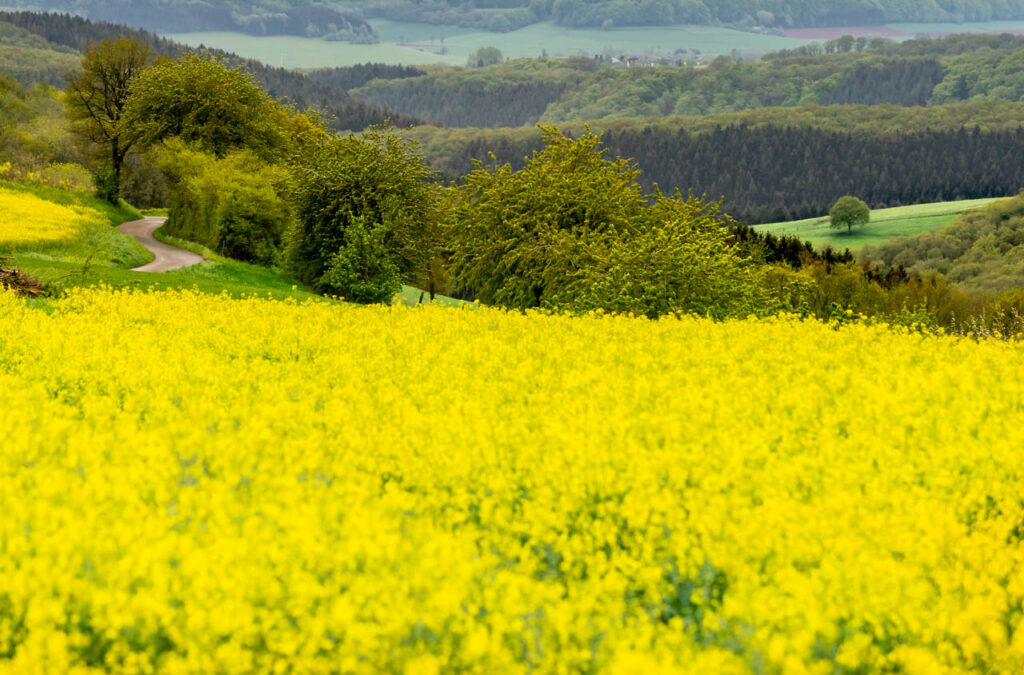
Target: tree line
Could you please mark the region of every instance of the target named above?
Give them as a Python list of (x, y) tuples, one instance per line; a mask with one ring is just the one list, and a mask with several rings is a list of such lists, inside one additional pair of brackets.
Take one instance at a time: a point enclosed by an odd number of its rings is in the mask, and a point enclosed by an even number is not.
[(92, 21), (113, 23), (162, 32), (229, 31), (258, 35), (289, 35), (318, 37), (359, 42), (377, 42), (377, 34), (359, 12), (346, 11), (318, 2), (276, 2), (264, 0), (177, 0), (170, 2), (159, 0), (9, 0), (5, 4), (7, 8), (23, 9), (82, 14)]
[[(680, 189), (725, 199), (724, 207), (732, 216), (749, 223), (779, 222), (821, 216), (844, 194), (857, 194), (874, 207), (1010, 195), (1024, 187), (1024, 164), (1018, 160), (1024, 150), (1024, 131), (1017, 122), (987, 130), (961, 125), (900, 131), (884, 126), (842, 129), (787, 126), (784, 120), (772, 125), (755, 126), (738, 123), (695, 130), (682, 124), (643, 125), (643, 119), (605, 129), (604, 141), (612, 154), (634, 158), (645, 169), (639, 181), (648, 188)], [(519, 167), (543, 145), (538, 133), (527, 130), (452, 130), (421, 128), (409, 133), (422, 142), (427, 159), (445, 176), (454, 181), (471, 169), (473, 158), (486, 160), (490, 152), (500, 161)]]
[(1024, 37), (978, 35), (908, 41), (900, 44), (880, 39), (866, 42), (858, 52), (851, 37), (849, 50), (830, 53), (806, 47), (766, 57), (764, 61), (742, 61), (722, 56), (705, 65), (666, 65), (638, 68), (609, 65), (607, 60), (587, 58), (533, 60), (523, 59), (478, 69), (436, 68), (415, 77), (371, 80), (352, 92), (360, 98), (448, 126), (494, 127), (625, 117), (718, 114), (762, 107), (846, 104), (920, 106), (966, 101), (1024, 100), (1024, 76), (1018, 64), (1024, 56)]
[(793, 27), (878, 25), (893, 22), (946, 22), (1024, 20), (1024, 3), (1020, 0), (934, 0), (930, 2), (907, 2), (903, 0), (678, 0), (480, 0), (470, 3), (454, 0), (398, 0), (384, 4), (367, 0), (350, 0), (341, 10), (337, 3), (300, 0), (228, 0), (224, 2), (202, 0), (8, 0), (8, 7), (83, 12), (94, 20), (115, 21), (159, 31), (229, 30), (261, 35), (287, 34), (365, 41), (376, 39), (365, 17), (468, 26), (502, 33), (541, 21), (552, 21), (566, 27), (602, 27), (689, 24), (719, 24), (743, 29), (776, 30)]

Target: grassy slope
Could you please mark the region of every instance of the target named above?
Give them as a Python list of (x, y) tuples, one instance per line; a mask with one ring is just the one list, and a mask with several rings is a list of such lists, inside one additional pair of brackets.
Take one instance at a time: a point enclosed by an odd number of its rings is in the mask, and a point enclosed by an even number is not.
[[(57, 204), (92, 208), (103, 214), (109, 224), (88, 228), (78, 236), (66, 240), (13, 247), (0, 241), (0, 256), (10, 256), (12, 265), (41, 280), (53, 289), (104, 284), (116, 288), (194, 289), (209, 293), (227, 293), (235, 297), (259, 295), (282, 299), (286, 298), (307, 299), (320, 297), (279, 271), (223, 258), (197, 244), (177, 239), (157, 232), (156, 237), (160, 240), (203, 255), (208, 261), (194, 266), (161, 273), (132, 272), (130, 268), (152, 261), (152, 255), (133, 239), (115, 229), (118, 224), (139, 218), (140, 214), (129, 207), (117, 208), (88, 195), (40, 186), (25, 186), (0, 183), (0, 189), (25, 192)], [(421, 291), (406, 285), (396, 301), (412, 305), (419, 303)], [(436, 302), (447, 305), (460, 304), (457, 300), (438, 295)]]
[(116, 208), (89, 195), (39, 186), (17, 186), (3, 183), (0, 189), (23, 191), (58, 204), (92, 208), (104, 215), (108, 224), (89, 228), (69, 239), (42, 244), (22, 245), (15, 248), (0, 241), (0, 254), (10, 255), (13, 265), (38, 278), (53, 288), (102, 284), (118, 288), (195, 288), (201, 291), (215, 293), (226, 292), (234, 296), (262, 294), (278, 298), (290, 297), (301, 298), (317, 297), (277, 271), (233, 261), (210, 261), (188, 268), (158, 274), (133, 272), (130, 268), (142, 265), (151, 260), (153, 256), (133, 239), (119, 232), (114, 226), (139, 217), (138, 213), (128, 208)]
[(966, 211), (991, 203), (995, 199), (977, 199), (963, 201), (926, 204), (873, 210), (871, 222), (863, 228), (855, 229), (851, 234), (831, 229), (827, 217), (782, 223), (766, 224), (756, 226), (758, 230), (779, 235), (795, 236), (812, 243), (817, 249), (829, 244), (838, 249), (848, 248), (855, 251), (867, 245), (878, 245), (899, 237), (910, 236), (939, 229), (949, 224), (959, 215)]

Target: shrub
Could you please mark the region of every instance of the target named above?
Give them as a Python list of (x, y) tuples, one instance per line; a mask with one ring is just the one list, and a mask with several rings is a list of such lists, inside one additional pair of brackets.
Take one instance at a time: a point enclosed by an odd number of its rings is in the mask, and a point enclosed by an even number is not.
[(509, 166), (485, 166), (479, 162), (460, 191), (450, 235), (452, 279), (456, 292), (471, 293), (485, 302), (518, 308), (541, 307), (581, 310), (594, 309), (639, 313), (651, 316), (683, 312), (728, 316), (757, 310), (759, 294), (749, 265), (730, 244), (717, 205), (697, 198), (644, 193), (637, 180), (640, 171), (626, 159), (605, 160), (600, 137), (588, 131), (575, 141), (552, 127), (542, 127), (546, 147), (532, 156), (521, 171), (513, 172)]
[(271, 266), (278, 262), (283, 237), (291, 217), (289, 207), (279, 191), (285, 183), (286, 173), (283, 168), (262, 162), (249, 151), (236, 152), (219, 159), (177, 141), (166, 143), (160, 159), (161, 166), (171, 183), (168, 234), (197, 242), (235, 259)]
[(293, 197), (297, 218), (288, 247), (288, 261), (295, 275), (322, 293), (338, 295), (361, 302), (377, 302), (387, 300), (400, 290), (402, 281), (425, 275), (434, 252), (433, 235), (439, 218), (438, 189), (431, 181), (432, 174), (412, 141), (402, 139), (386, 125), (341, 138), (325, 138), (294, 166)]

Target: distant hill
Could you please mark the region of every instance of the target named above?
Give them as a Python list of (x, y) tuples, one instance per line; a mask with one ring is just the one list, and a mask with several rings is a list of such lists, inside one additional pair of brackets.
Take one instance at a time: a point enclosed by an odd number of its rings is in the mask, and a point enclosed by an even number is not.
[[(840, 196), (855, 193), (875, 208), (890, 206), (1000, 197), (1017, 192), (1024, 183), (1024, 126), (1024, 104), (996, 101), (917, 108), (888, 106), (845, 106), (762, 109), (726, 115), (611, 120), (593, 123), (590, 128), (603, 132), (611, 156), (632, 157), (643, 171), (640, 180), (648, 188), (692, 190), (715, 199), (725, 196), (724, 211), (746, 223), (772, 223), (823, 216)], [(418, 127), (405, 133), (418, 140), (433, 167), (452, 180), (472, 170), (472, 159), (488, 161), (488, 152), (517, 168), (542, 145), (539, 130), (530, 128), (485, 129)], [(582, 123), (564, 126), (569, 133), (579, 133)]]
[(519, 59), (477, 69), (435, 67), (400, 78), (368, 80), (351, 93), (358, 98), (449, 126), (486, 127), (513, 126), (616, 118), (714, 114), (759, 108), (817, 105), (871, 105), (926, 106), (967, 101), (1024, 101), (1024, 36), (978, 34), (895, 42), (884, 40), (843, 40), (771, 54), (759, 61), (741, 61), (723, 56), (703, 65), (630, 68), (583, 56), (564, 59)]
[(358, 42), (376, 42), (375, 32), (358, 12), (345, 11), (319, 3), (312, 3), (307, 0), (215, 0), (5, 0), (6, 8), (52, 11), (79, 15), (92, 20), (122, 24), (163, 32), (181, 32), (205, 30), (234, 31), (256, 35), (299, 35)]
[(52, 86), (62, 86), (64, 82), (64, 73), (80, 63), (81, 57), (77, 50), (63, 45), (54, 44), (42, 37), (9, 23), (0, 23), (0, 73), (13, 78), (24, 85), (43, 83)]
[(13, 76), (26, 85), (41, 81), (62, 87), (64, 72), (80, 63), (80, 52), (90, 43), (117, 35), (130, 35), (149, 43), (157, 54), (175, 56), (186, 51), (199, 51), (222, 56), (228, 65), (239, 66), (253, 74), (272, 96), (288, 101), (302, 108), (313, 107), (322, 111), (333, 128), (340, 130), (361, 130), (372, 124), (380, 124), (389, 119), (399, 127), (419, 122), (418, 118), (398, 113), (379, 105), (355, 99), (342, 88), (329, 82), (311, 79), (299, 73), (267, 65), (213, 49), (193, 50), (145, 31), (106, 23), (100, 23), (69, 15), (22, 12), (0, 12), (0, 72)]
[(392, 19), (479, 27), (503, 32), (541, 21), (552, 20), (565, 27), (602, 27), (685, 24), (717, 24), (761, 30), (779, 30), (802, 27), (871, 26), (891, 22), (946, 22), (1024, 20), (1024, 0), (801, 0), (499, 0), (393, 0), (385, 3), (378, 0), (318, 1), (296, 0), (6, 0), (9, 7), (79, 13), (93, 19), (120, 22), (162, 32), (178, 32), (198, 30), (228, 30), (260, 35), (312, 35), (344, 40), (371, 41), (376, 37), (364, 17), (384, 17)]

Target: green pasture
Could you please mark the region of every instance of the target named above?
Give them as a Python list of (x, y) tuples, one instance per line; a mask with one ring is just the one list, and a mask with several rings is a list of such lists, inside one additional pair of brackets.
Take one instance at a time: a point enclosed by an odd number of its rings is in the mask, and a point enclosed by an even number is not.
[[(452, 26), (381, 20), (370, 20), (381, 36), (381, 43), (373, 45), (357, 45), (311, 38), (278, 36), (260, 37), (224, 32), (182, 33), (165, 35), (170, 39), (192, 46), (204, 45), (262, 61), (270, 65), (289, 68), (337, 67), (369, 62), (409, 65), (437, 64), (465, 65), (469, 55), (481, 47), (494, 46), (509, 58), (540, 57), (544, 52), (553, 57), (646, 51), (671, 52), (677, 49), (696, 49), (709, 56), (731, 53), (734, 49), (747, 56), (757, 56), (769, 51), (798, 46), (808, 41), (707, 26), (682, 26), (599, 29), (572, 29), (560, 27), (551, 22), (541, 22), (504, 34)], [(441, 54), (441, 37), (447, 53)], [(399, 46), (413, 44), (421, 47)]]
[(837, 249), (859, 250), (868, 245), (879, 245), (895, 238), (909, 236), (939, 229), (949, 224), (958, 216), (967, 211), (987, 205), (996, 199), (989, 198), (915, 205), (873, 210), (870, 223), (847, 234), (845, 230), (830, 229), (828, 216), (797, 221), (757, 225), (755, 229), (781, 236), (794, 236), (809, 242), (818, 249), (829, 245)]
[[(458, 26), (371, 19), (371, 23), (381, 36), (380, 44), (361, 45), (310, 38), (286, 36), (260, 37), (228, 32), (172, 33), (165, 36), (190, 46), (206, 45), (286, 68), (308, 68), (345, 66), (369, 62), (403, 65), (447, 64), (464, 66), (469, 55), (481, 47), (494, 46), (509, 58), (538, 57), (545, 53), (553, 57), (630, 52), (672, 52), (678, 49), (698, 50), (707, 57), (738, 52), (747, 57), (756, 57), (772, 51), (800, 46), (810, 40), (753, 33), (712, 26), (692, 25), (577, 29), (561, 27), (551, 22), (540, 22), (505, 34)], [(1024, 31), (1024, 22), (975, 22), (962, 24), (942, 23), (889, 24), (889, 27), (911, 34), (926, 33), (982, 32), (989, 33)]]

